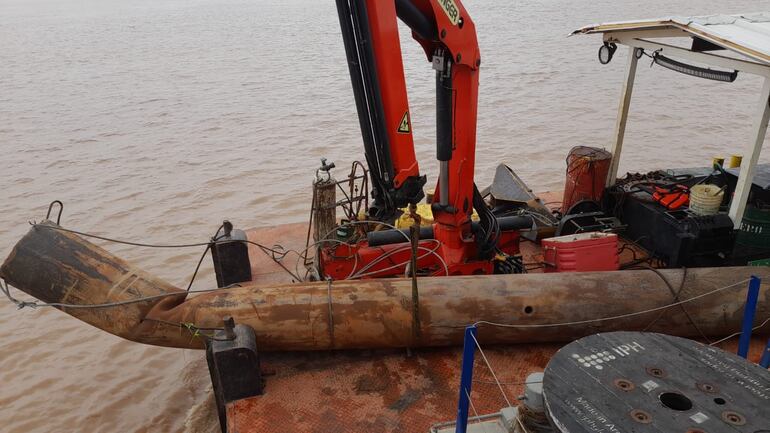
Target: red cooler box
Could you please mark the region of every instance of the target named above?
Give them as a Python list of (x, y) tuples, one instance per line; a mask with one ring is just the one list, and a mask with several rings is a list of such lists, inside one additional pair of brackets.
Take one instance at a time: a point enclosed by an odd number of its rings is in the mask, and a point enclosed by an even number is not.
[(545, 272), (574, 272), (597, 271), (610, 271), (619, 269), (618, 239), (615, 233), (587, 232), (578, 234), (542, 239)]

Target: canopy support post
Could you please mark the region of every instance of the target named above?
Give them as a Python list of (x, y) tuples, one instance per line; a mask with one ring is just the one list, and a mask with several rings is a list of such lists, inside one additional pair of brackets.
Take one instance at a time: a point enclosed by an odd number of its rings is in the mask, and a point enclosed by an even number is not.
[(612, 186), (616, 182), (619, 165), (620, 156), (622, 149), (634, 82), (638, 63), (637, 48), (631, 46), (628, 53), (629, 57), (626, 72), (626, 78), (623, 85), (614, 136), (614, 140), (611, 151), (612, 157), (606, 181), (606, 186)]
[(738, 179), (736, 188), (729, 211), (729, 215), (732, 220), (736, 229), (740, 227), (749, 196), (756, 167), (758, 160), (764, 141), (770, 118), (770, 77), (765, 77), (763, 86), (757, 106), (753, 126), (754, 135), (752, 140), (746, 147)]

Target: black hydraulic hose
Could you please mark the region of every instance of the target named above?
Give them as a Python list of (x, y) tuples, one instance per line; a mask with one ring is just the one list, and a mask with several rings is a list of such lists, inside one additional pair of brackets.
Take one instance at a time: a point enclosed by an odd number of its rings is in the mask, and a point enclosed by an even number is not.
[(397, 16), (413, 31), (421, 38), (429, 41), (433, 41), (437, 40), (437, 29), (434, 21), (430, 19), (424, 14), (409, 0), (396, 0), (396, 8)]
[(437, 159), (440, 161), (450, 161), (452, 157), (452, 137), (453, 133), (452, 104), (452, 83), (451, 72), (452, 62), (447, 59), (443, 64), (444, 71), (436, 71), (436, 127), (437, 149)]
[[(384, 180), (384, 187), (390, 189), (394, 175), (380, 87), (372, 43), (372, 37), (369, 25), (367, 8), (365, 0), (351, 0), (351, 9), (363, 79), (368, 100), (369, 111), (371, 119), (371, 125), (377, 157), (378, 165), (381, 174), (387, 176)], [(390, 195), (386, 193), (382, 198), (388, 199)], [(389, 207), (393, 206), (385, 204)]]
[(336, 0), (336, 2), (346, 56), (361, 130), (367, 164), (370, 169), (370, 175), (376, 195), (383, 195), (384, 191), (383, 181), (380, 174), (379, 163), (376, 157), (377, 153), (375, 147), (371, 118), (364, 85), (363, 74), (359, 57), (353, 22), (353, 16), (351, 12), (348, 0)]
[[(409, 237), (409, 230), (384, 230), (380, 231), (375, 231), (367, 233), (367, 239), (369, 246), (373, 247), (397, 243), (404, 243)], [(496, 218), (495, 224), (498, 224), (498, 231), (508, 231), (530, 229), (533, 225), (533, 220), (531, 216), (511, 216)], [(433, 226), (425, 226), (420, 228), (420, 239), (434, 239)], [(472, 232), (479, 233), (483, 231), (481, 224), (474, 221), (471, 225)]]
[(476, 232), (476, 237), (478, 245), (478, 253), (480, 258), (488, 258), (495, 251), (500, 235), (501, 229), (499, 221), (487, 206), (474, 182), (473, 189), (473, 206), (476, 210), (479, 216), (480, 231)]

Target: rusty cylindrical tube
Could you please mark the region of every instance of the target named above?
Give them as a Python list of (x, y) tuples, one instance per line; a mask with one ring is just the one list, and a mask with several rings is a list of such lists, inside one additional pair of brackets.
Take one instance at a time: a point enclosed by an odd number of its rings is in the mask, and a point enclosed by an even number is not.
[(336, 212), (337, 201), (336, 196), (337, 183), (329, 173), (329, 178), (317, 178), (313, 184), (314, 193), (313, 210), (313, 241), (318, 242), (327, 238), (336, 239), (334, 231), (337, 225)]
[(607, 150), (584, 146), (574, 146), (568, 154), (564, 195), (561, 210), (565, 215), (575, 203), (585, 200), (600, 201), (603, 193), (612, 155)]
[[(248, 285), (191, 296), (167, 283), (144, 272), (74, 234), (37, 225), (21, 239), (0, 269), (0, 276), (13, 286), (42, 301), (82, 305), (125, 301), (169, 292), (174, 296), (115, 307), (60, 309), (71, 315), (108, 332), (138, 342), (171, 347), (200, 348), (204, 343), (177, 324), (188, 323), (201, 327), (221, 327), (225, 316), (255, 329), (260, 349), (269, 351), (440, 346), (461, 344), (464, 326), (481, 320), (524, 327), (480, 327), (479, 338), (482, 343), (566, 342), (592, 333), (620, 330), (647, 330), (683, 336), (725, 335), (739, 330), (747, 283), (742, 282), (754, 274), (770, 282), (770, 269), (763, 267), (706, 268), (683, 270), (661, 270), (661, 276), (649, 270), (560, 274), (530, 274), (419, 278), (419, 334), (413, 333), (412, 288), (411, 279), (384, 279), (303, 283), (270, 286)], [(687, 276), (679, 298), (686, 299), (713, 292), (686, 304), (620, 319), (597, 321), (593, 319), (624, 315), (672, 304), (673, 296), (662, 277), (677, 288), (683, 275)], [(766, 283), (762, 287), (756, 322), (770, 317), (770, 292)], [(568, 326), (539, 326), (566, 322), (579, 322)], [(689, 320), (681, 307), (686, 308), (700, 331)]]

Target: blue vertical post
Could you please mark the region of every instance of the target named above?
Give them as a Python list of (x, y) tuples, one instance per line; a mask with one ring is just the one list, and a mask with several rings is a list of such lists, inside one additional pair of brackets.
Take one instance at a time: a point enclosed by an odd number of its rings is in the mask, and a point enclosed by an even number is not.
[(469, 401), (471, 390), (474, 360), (476, 345), (475, 338), (477, 334), (477, 329), (474, 324), (465, 328), (463, 352), (461, 370), (461, 377), (457, 416), (455, 433), (467, 433)]
[(738, 355), (744, 358), (747, 358), (749, 350), (750, 342), (754, 320), (760, 288), (761, 279), (755, 276), (752, 276), (749, 283), (747, 299), (744, 310), (744, 315), (742, 325), (742, 329), (739, 341), (738, 351)]
[(770, 340), (768, 340), (767, 344), (761, 358), (760, 362), (760, 366), (766, 369), (770, 367)]

